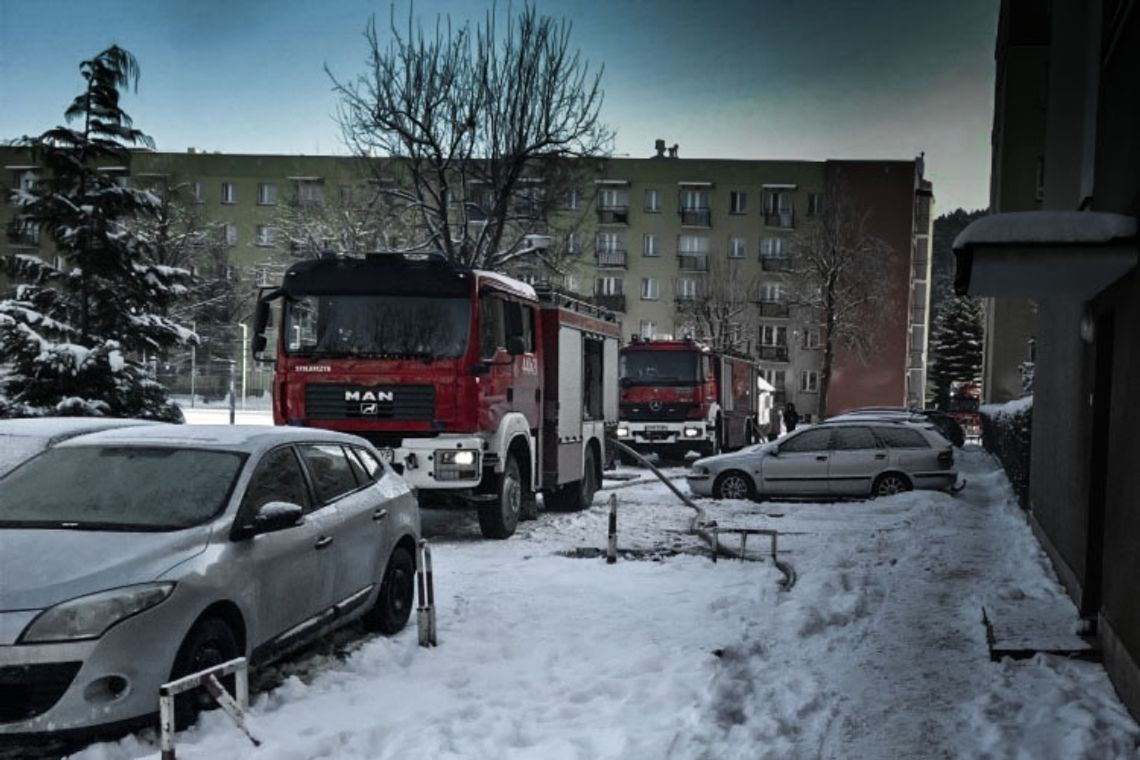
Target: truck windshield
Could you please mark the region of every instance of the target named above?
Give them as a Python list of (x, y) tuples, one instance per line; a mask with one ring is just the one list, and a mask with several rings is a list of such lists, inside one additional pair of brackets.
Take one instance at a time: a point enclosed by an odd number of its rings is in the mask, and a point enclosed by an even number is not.
[(673, 351), (631, 351), (620, 354), (620, 374), (624, 385), (692, 384), (699, 382), (698, 373), (698, 354), (693, 352)]
[(310, 295), (286, 302), (283, 338), (287, 354), (302, 356), (347, 356), (441, 358), (457, 358), (463, 354), (467, 344), (471, 305), (468, 299), (450, 297), (370, 295)]

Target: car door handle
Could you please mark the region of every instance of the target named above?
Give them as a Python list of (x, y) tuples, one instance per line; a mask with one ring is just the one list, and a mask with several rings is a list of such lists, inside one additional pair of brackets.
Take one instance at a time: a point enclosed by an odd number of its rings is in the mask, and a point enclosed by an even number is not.
[(373, 521), (382, 521), (388, 517), (388, 509), (378, 509), (373, 512), (372, 517)]
[(827, 455), (817, 455), (816, 458), (817, 461), (825, 461), (828, 459)]
[(315, 542), (314, 547), (318, 550), (326, 548), (333, 543), (333, 538), (329, 536), (322, 536)]
[(880, 454), (876, 454), (874, 458), (877, 460), (882, 460), (886, 459), (886, 455), (881, 453)]

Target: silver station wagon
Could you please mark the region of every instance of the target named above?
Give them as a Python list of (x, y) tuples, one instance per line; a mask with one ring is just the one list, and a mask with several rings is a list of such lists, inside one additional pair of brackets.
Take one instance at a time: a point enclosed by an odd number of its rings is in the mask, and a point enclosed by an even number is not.
[(691, 491), (698, 495), (738, 499), (778, 497), (832, 498), (882, 496), (916, 488), (942, 490), (952, 488), (957, 480), (952, 447), (946, 439), (928, 427), (899, 422), (869, 420), (865, 422), (831, 422), (798, 430), (777, 442), (757, 445), (732, 453), (700, 459), (694, 462), (686, 476)]
[[(122, 728), (157, 713), (160, 684), (245, 654), (254, 666), (274, 660), (326, 632), (359, 619), (371, 630), (392, 634), (406, 625), (413, 601), (414, 563), (421, 522), (414, 493), (363, 438), (314, 429), (260, 426), (183, 426), (153, 425), (79, 435), (49, 447), (0, 478), (0, 739), (26, 734), (62, 736), (74, 730)], [(190, 694), (175, 707), (183, 725), (201, 705), (202, 694)]]

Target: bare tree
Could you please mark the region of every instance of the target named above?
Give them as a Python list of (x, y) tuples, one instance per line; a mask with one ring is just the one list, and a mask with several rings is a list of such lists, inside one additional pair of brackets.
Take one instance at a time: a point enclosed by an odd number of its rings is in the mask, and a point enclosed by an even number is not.
[(439, 250), (459, 264), (502, 270), (535, 252), (527, 236), (547, 233), (546, 217), (560, 207), (568, 190), (586, 185), (582, 177), (596, 168), (589, 162), (569, 159), (608, 155), (613, 135), (599, 120), (602, 69), (594, 73), (570, 46), (570, 23), (540, 15), (529, 4), (502, 24), (493, 9), (479, 25), (453, 28), (449, 20), (437, 19), (434, 32), (427, 34), (410, 13), (406, 32), (398, 30), (393, 15), (384, 38), (372, 19), (365, 33), (369, 48), (368, 72), (349, 82), (329, 74), (341, 99), (338, 117), (346, 143), (358, 156), (383, 159), (372, 161), (379, 191), (392, 202), (391, 212), (411, 223), (417, 234), (407, 248)]
[(692, 326), (699, 338), (715, 350), (748, 353), (752, 337), (758, 325), (758, 312), (752, 299), (758, 287), (758, 278), (746, 276), (741, 261), (711, 257), (709, 270), (695, 296), (678, 301), (675, 314), (679, 323)]
[(842, 175), (837, 173), (825, 186), (825, 205), (822, 211), (799, 229), (793, 239), (789, 277), (791, 304), (804, 309), (811, 319), (818, 320), (823, 348), (819, 379), (819, 411), (826, 416), (829, 385), (836, 351), (841, 348), (860, 361), (867, 362), (873, 357), (879, 327), (890, 307), (890, 259), (893, 253), (890, 245), (868, 232), (871, 211), (858, 203)]
[(328, 250), (349, 253), (360, 253), (401, 248), (410, 237), (410, 226), (404, 223), (386, 195), (375, 188), (375, 183), (361, 182), (340, 187), (335, 194), (304, 198), (298, 193), (276, 207), (276, 247), (288, 258), (313, 258)]

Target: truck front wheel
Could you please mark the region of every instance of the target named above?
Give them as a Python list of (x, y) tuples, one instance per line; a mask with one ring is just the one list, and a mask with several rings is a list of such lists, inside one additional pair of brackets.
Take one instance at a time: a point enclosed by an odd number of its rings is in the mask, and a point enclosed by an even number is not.
[(590, 506), (597, 490), (597, 484), (594, 454), (592, 449), (587, 449), (584, 458), (582, 478), (577, 481), (566, 484), (547, 496), (546, 503), (550, 509), (561, 511), (579, 511)]
[(514, 455), (508, 455), (503, 474), (498, 478), (497, 499), (480, 504), (478, 512), (480, 527), (484, 538), (503, 539), (510, 537), (515, 531), (519, 520), (524, 493), (518, 464)]

